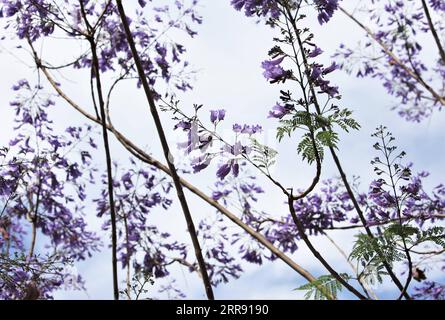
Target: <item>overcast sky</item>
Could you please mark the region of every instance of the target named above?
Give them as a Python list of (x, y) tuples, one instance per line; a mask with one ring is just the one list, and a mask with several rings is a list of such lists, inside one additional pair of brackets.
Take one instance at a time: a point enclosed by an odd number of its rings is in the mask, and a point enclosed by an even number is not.
[[(276, 122), (266, 118), (268, 112), (277, 101), (280, 87), (270, 85), (262, 76), (261, 62), (267, 58), (267, 52), (273, 45), (272, 38), (275, 32), (234, 10), (229, 4), (229, 0), (202, 0), (201, 12), (205, 22), (199, 29), (199, 35), (186, 43), (190, 62), (199, 72), (192, 92), (179, 95), (183, 108), (190, 110), (194, 103), (204, 104), (206, 110), (221, 108), (227, 109), (226, 130), (230, 129), (233, 123), (261, 124), (265, 130), (263, 139), (281, 153), (273, 173), (286, 185), (303, 188), (310, 182), (314, 171), (300, 162), (295, 154), (294, 142), (290, 141), (277, 144), (274, 140)], [(409, 160), (415, 163), (415, 171), (426, 170), (432, 173), (426, 184), (430, 188), (444, 181), (443, 160), (445, 156), (444, 113), (435, 113), (432, 118), (420, 124), (407, 123), (389, 109), (396, 102), (387, 95), (377, 80), (357, 79), (337, 71), (332, 79), (339, 86), (342, 97), (342, 105), (354, 110), (356, 118), (362, 125), (362, 130), (346, 135), (342, 134), (339, 154), (349, 176), (361, 176), (364, 187), (373, 178), (370, 161), (374, 156), (373, 141), (370, 136), (374, 129), (381, 124), (388, 126), (396, 138), (401, 149), (407, 152)], [(238, 298), (292, 299), (301, 298), (302, 294), (292, 290), (303, 283), (302, 278), (283, 263), (278, 261), (261, 266), (246, 265), (244, 274), (240, 279), (218, 287), (215, 291), (217, 299)], [(119, 89), (112, 106), (112, 116), (117, 127), (142, 146), (147, 147), (159, 159), (163, 159), (159, 144), (153, 137), (153, 127), (142, 93), (135, 90), (134, 84), (128, 84)], [(8, 104), (12, 97), (10, 87), (15, 81), (24, 77), (35, 77), (35, 72), (6, 51), (13, 50), (13, 42), (3, 41), (0, 48), (0, 126), (1, 130), (0, 145), (6, 144), (13, 134), (11, 122), (13, 115)], [(106, 250), (87, 261), (76, 266), (87, 282), (87, 292), (59, 292), (55, 297), (69, 299), (86, 298), (105, 299), (112, 298), (111, 281), (110, 253)], [(315, 40), (325, 51), (323, 58), (327, 63), (340, 42), (354, 44), (363, 34), (339, 13), (330, 23), (322, 28), (314, 23)], [(175, 274), (179, 285), (190, 298), (205, 298), (202, 285), (196, 276), (190, 276), (187, 270), (178, 268)], [(284, 200), (279, 191), (268, 185), (266, 195), (260, 199), (259, 206), (266, 211), (275, 212), (285, 209)], [(297, 262), (316, 275), (326, 274), (302, 243), (299, 250), (292, 256)], [(80, 73), (71, 76), (69, 90), (80, 103), (89, 103), (88, 89)], [(350, 271), (344, 261), (328, 242), (317, 238), (314, 242), (319, 250), (335, 265), (344, 271)], [(168, 214), (176, 218), (166, 228), (180, 232), (184, 242), (188, 240), (182, 215), (176, 203)], [(53, 115), (57, 120), (82, 123), (84, 119), (61, 103)], [(200, 216), (214, 214), (214, 210), (192, 195), (187, 194), (193, 212)], [(209, 181), (208, 176), (213, 170), (188, 178), (205, 190), (210, 190), (213, 179)], [(352, 245), (352, 234), (335, 232), (331, 234), (348, 252)], [(330, 160), (325, 160), (323, 178), (335, 177), (337, 173)], [(128, 155), (116, 142), (113, 146), (114, 159), (127, 159)], [(54, 56), (65, 57), (71, 49), (64, 47), (48, 47)], [(381, 292), (383, 297), (389, 297), (392, 289), (391, 284), (385, 284)], [(101, 223), (91, 216), (90, 221), (95, 228), (99, 229)], [(168, 136), (172, 145), (179, 141), (175, 133)], [(164, 116), (167, 128), (171, 129), (171, 122)], [(431, 274), (438, 275), (437, 269)]]

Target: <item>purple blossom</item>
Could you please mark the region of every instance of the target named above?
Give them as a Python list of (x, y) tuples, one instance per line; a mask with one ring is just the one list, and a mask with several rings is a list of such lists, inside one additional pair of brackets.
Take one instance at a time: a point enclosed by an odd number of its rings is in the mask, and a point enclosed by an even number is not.
[(291, 112), (293, 108), (291, 107), (293, 106), (285, 105), (284, 106), (278, 103), (272, 108), (272, 109), (269, 113), (268, 118), (275, 118), (280, 119)]
[(232, 163), (230, 162), (228, 163), (226, 163), (220, 166), (216, 173), (217, 177), (222, 180), (229, 174), (232, 168)]
[(318, 20), (320, 24), (322, 24), (328, 22), (332, 17), (334, 13), (338, 8), (338, 4), (339, 0), (314, 0), (314, 2), (318, 11)]
[[(54, 290), (61, 289), (63, 284), (68, 288), (79, 289), (83, 288), (83, 282), (81, 278), (73, 275), (63, 268), (70, 263), (88, 258), (101, 247), (98, 236), (89, 230), (83, 215), (83, 206), (79, 204), (86, 200), (86, 186), (95, 170), (85, 158), (89, 153), (88, 146), (74, 148), (84, 135), (92, 135), (92, 127), (73, 127), (61, 132), (56, 131), (47, 112), (55, 103), (46, 98), (39, 86), (32, 89), (27, 81), (21, 81), (14, 89), (19, 94), (11, 105), (15, 108), (17, 136), (10, 142), (10, 152), (2, 154), (4, 166), (0, 167), (0, 201), (5, 204), (0, 221), (0, 247), (2, 251), (6, 248), (19, 254), (27, 249), (28, 238), (27, 233), (31, 221), (35, 220), (35, 226), (39, 235), (46, 244), (26, 262), (16, 258), (7, 263), (9, 270), (4, 270), (5, 274), (16, 274), (14, 283), (3, 282), (5, 278), (0, 277), (0, 297), (7, 299), (22, 299), (23, 291), (20, 287), (33, 286), (39, 298), (50, 299)], [(24, 135), (30, 131), (36, 132), (33, 136)], [(1, 256), (0, 263), (4, 266), (2, 259), (7, 256)], [(9, 154), (16, 155), (9, 159)], [(31, 262), (33, 269), (28, 268)], [(48, 268), (52, 271), (41, 269)]]
[(284, 58), (283, 56), (282, 58), (278, 58), (274, 60), (267, 60), (263, 62), (261, 66), (264, 70), (263, 74), (265, 78), (274, 82), (285, 79), (287, 77), (288, 73), (284, 70), (280, 64), (283, 62)]
[(191, 123), (183, 120), (181, 120), (181, 121), (177, 123), (174, 127), (175, 130), (179, 128), (181, 128), (186, 131), (191, 129), (192, 125)]
[(262, 16), (269, 16), (273, 18), (277, 18), (281, 15), (278, 7), (278, 3), (274, 0), (231, 0), (231, 3), (234, 8), (239, 11), (244, 8), (245, 15), (249, 17), (258, 14)]
[[(353, 50), (342, 44), (335, 57), (344, 59), (342, 67), (358, 77), (370, 77), (378, 79), (389, 94), (395, 97), (397, 101), (393, 108), (402, 117), (408, 121), (419, 122), (431, 116), (434, 110), (439, 110), (444, 106), (435, 92), (442, 96), (441, 91), (435, 84), (443, 83), (445, 66), (439, 59), (424, 60), (422, 41), (423, 35), (431, 32), (422, 6), (414, 2), (393, 1), (379, 0), (380, 5), (374, 5), (367, 7), (367, 14), (370, 18), (369, 28), (374, 30), (375, 39), (382, 44), (392, 52), (392, 56), (383, 50), (374, 53), (371, 40), (364, 41), (359, 50)], [(443, 1), (433, 1), (429, 0), (431, 14), (435, 10), (438, 14), (444, 9)], [(417, 79), (429, 79), (424, 83)]]
[(210, 113), (210, 119), (212, 123), (216, 123), (218, 121), (223, 121), (225, 117), (226, 111), (223, 109), (219, 109), (221, 110), (211, 110)]
[(445, 300), (445, 286), (433, 281), (425, 281), (421, 287), (416, 287), (415, 289), (417, 293), (413, 296), (417, 299), (422, 300), (431, 300), (429, 299), (438, 300)]
[(323, 49), (322, 51), (319, 47), (315, 46), (308, 54), (307, 56), (310, 58), (314, 58), (318, 56), (323, 53)]
[(27, 80), (25, 79), (21, 79), (23, 80), (18, 81), (18, 83), (13, 86), (12, 89), (15, 91), (17, 91), (24, 87), (28, 87), (26, 88), (30, 89), (30, 86)]
[(248, 125), (246, 124), (242, 125), (238, 124), (234, 124), (232, 128), (234, 132), (244, 134), (252, 135), (258, 133), (262, 131), (262, 126), (260, 125)]

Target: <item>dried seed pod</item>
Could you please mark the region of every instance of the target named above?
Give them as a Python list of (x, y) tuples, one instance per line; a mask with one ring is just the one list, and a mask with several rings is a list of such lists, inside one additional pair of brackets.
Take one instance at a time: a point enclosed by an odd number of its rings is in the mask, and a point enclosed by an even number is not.
[(23, 298), (21, 299), (24, 300), (37, 300), (40, 296), (40, 290), (39, 290), (35, 281), (32, 281), (28, 283), (25, 289), (25, 293)]
[(413, 277), (416, 281), (420, 282), (424, 280), (426, 280), (426, 276), (424, 270), (422, 270), (416, 267), (415, 269), (414, 267), (412, 271)]

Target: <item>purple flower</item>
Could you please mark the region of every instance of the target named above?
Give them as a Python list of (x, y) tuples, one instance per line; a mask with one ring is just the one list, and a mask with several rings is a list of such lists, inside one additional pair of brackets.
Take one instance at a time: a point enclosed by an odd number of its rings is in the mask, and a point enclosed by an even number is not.
[(423, 285), (423, 286), (414, 289), (418, 292), (413, 296), (417, 299), (424, 300), (445, 300), (445, 286), (433, 281), (425, 281)]
[(339, 0), (314, 0), (314, 2), (317, 8), (319, 14), (318, 15), (318, 20), (320, 24), (322, 24), (328, 22), (332, 17), (334, 13), (338, 8), (338, 4)]
[(226, 111), (223, 109), (219, 109), (221, 110), (211, 110), (210, 113), (210, 119), (212, 123), (216, 123), (218, 121), (222, 121), (224, 120)]
[(245, 124), (241, 126), (240, 124), (234, 124), (233, 127), (233, 131), (237, 133), (240, 133), (252, 135), (262, 131), (262, 126), (260, 125), (247, 125)]
[(334, 62), (328, 67), (323, 69), (322, 74), (323, 72), (323, 76), (324, 75), (328, 74), (334, 71), (340, 67)]
[(280, 16), (280, 12), (278, 6), (277, 0), (231, 0), (231, 3), (234, 8), (239, 11), (244, 8), (244, 13), (245, 11), (246, 16), (252, 16), (256, 14), (263, 16), (269, 16), (273, 18), (277, 18)]
[(18, 81), (18, 83), (13, 86), (12, 89), (15, 91), (17, 91), (25, 87), (28, 89), (30, 89), (30, 86), (27, 80), (25, 79), (21, 79), (23, 80)]
[(269, 113), (268, 118), (275, 118), (280, 119), (291, 112), (293, 106), (287, 105), (284, 106), (278, 103), (272, 108), (272, 109)]
[(323, 79), (323, 76), (328, 74), (332, 72), (338, 68), (338, 66), (334, 61), (329, 67), (325, 68), (320, 64), (315, 63), (311, 66), (312, 68), (310, 77), (313, 82), (314, 86), (319, 87), (319, 93), (323, 93), (327, 94), (332, 97), (338, 94), (338, 87), (332, 86), (328, 80)]
[(175, 130), (179, 128), (182, 128), (183, 130), (187, 130), (191, 129), (192, 125), (190, 122), (184, 121), (182, 120), (174, 126), (174, 128)]
[(232, 172), (235, 177), (238, 177), (239, 173), (239, 164), (236, 162), (235, 162), (232, 167)]
[(217, 177), (221, 180), (224, 180), (227, 175), (231, 172), (236, 178), (239, 174), (239, 165), (237, 161), (235, 160), (230, 160), (229, 162), (224, 164), (220, 166), (216, 173)]
[(321, 66), (322, 65), (314, 64), (312, 67), (311, 75), (311, 79), (314, 81), (318, 79), (323, 73)]
[(197, 173), (201, 171), (209, 166), (212, 159), (211, 157), (206, 154), (205, 154), (191, 160), (191, 164), (193, 169), (193, 173)]
[(445, 1), (443, 0), (429, 0), (431, 7), (435, 10), (445, 11)]
[(216, 174), (217, 176), (220, 180), (224, 180), (225, 177), (230, 173), (231, 169), (231, 163), (229, 162), (230, 163), (226, 163), (219, 167)]
[(260, 253), (254, 250), (248, 250), (250, 249), (246, 250), (242, 258), (243, 259), (251, 263), (262, 265), (262, 258)]
[(315, 46), (314, 49), (309, 52), (307, 56), (310, 58), (314, 58), (318, 56), (323, 53), (323, 49), (322, 51), (319, 47)]
[(228, 196), (231, 192), (232, 191), (226, 190), (222, 191), (214, 191), (212, 194), (212, 199), (216, 201), (217, 201), (224, 197)]

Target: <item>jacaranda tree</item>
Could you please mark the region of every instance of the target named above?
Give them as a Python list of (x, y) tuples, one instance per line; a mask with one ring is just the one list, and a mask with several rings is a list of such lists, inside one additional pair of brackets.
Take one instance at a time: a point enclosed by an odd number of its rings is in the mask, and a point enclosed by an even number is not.
[[(114, 299), (153, 298), (166, 291), (173, 298), (187, 297), (175, 285), (175, 267), (184, 266), (201, 281), (208, 299), (215, 299), (214, 287), (241, 277), (246, 264), (260, 265), (267, 261), (281, 260), (307, 282), (297, 289), (305, 291), (307, 298), (336, 299), (341, 290), (358, 299), (378, 299), (378, 284), (389, 283), (397, 290), (394, 299), (445, 299), (445, 284), (428, 280), (425, 262), (445, 269), (445, 185), (440, 185), (430, 191), (422, 186), (429, 173), (417, 170), (398, 147), (390, 128), (380, 126), (373, 131), (374, 146), (373, 171), (361, 173), (374, 179), (366, 188), (344, 167), (339, 143), (341, 136), (362, 128), (351, 110), (345, 107), (334, 75), (343, 71), (359, 78), (368, 77), (379, 78), (390, 96), (394, 96), (401, 121), (422, 122), (445, 106), (445, 57), (444, 42), (445, 0), (375, 0), (361, 3), (353, 13), (342, 7), (342, 0), (226, 0), (233, 8), (233, 15), (243, 15), (269, 27), (274, 34), (274, 46), (263, 50), (270, 57), (259, 65), (258, 75), (276, 88), (276, 103), (264, 115), (265, 123), (228, 123), (230, 110), (209, 108), (198, 103), (184, 106), (180, 94), (193, 90), (193, 78), (198, 75), (187, 60), (186, 37), (194, 37), (206, 18), (200, 16), (198, 0), (97, 0), (0, 0), (0, 14), (3, 36), (17, 45), (11, 51), (26, 52), (27, 61), (36, 71), (30, 79), (10, 79), (15, 96), (9, 107), (14, 109), (14, 137), (0, 149), (0, 295), (1, 299), (51, 299), (58, 289), (85, 289), (86, 283), (71, 267), (110, 247)], [(123, 108), (116, 101), (123, 83), (144, 94), (148, 122), (155, 123), (145, 144), (161, 144), (162, 154), (150, 153), (114, 125), (112, 109)], [(262, 141), (260, 134), (268, 122), (276, 126), (276, 141), (292, 144), (295, 168), (302, 163), (312, 166), (313, 177), (308, 185), (288, 185), (273, 174), (278, 152)], [(339, 43), (330, 65), (320, 62), (327, 57), (310, 27), (314, 22), (327, 27), (334, 15), (345, 15), (363, 34), (363, 40), (355, 49), (352, 43)], [(318, 238), (328, 238), (352, 267), (346, 273), (317, 250)], [(298, 258), (298, 249), (306, 246), (319, 263), (325, 274), (315, 277)], [(344, 252), (328, 234), (330, 230), (354, 230), (352, 252)], [(270, 214), (261, 207), (271, 189), (281, 192), (280, 209)], [(86, 122), (80, 126), (70, 119), (53, 121), (55, 109), (72, 108)], [(78, 99), (84, 91), (73, 89), (70, 79), (75, 73), (89, 86), (88, 99)], [(206, 171), (211, 193), (194, 185), (194, 174)], [(326, 179), (322, 177), (325, 159), (331, 158), (339, 175)], [(191, 196), (197, 197), (209, 215), (203, 218), (188, 205)], [(172, 221), (187, 228), (188, 239), (165, 230)], [(56, 57), (42, 47), (70, 48), (67, 57)], [(91, 220), (94, 209), (106, 237), (92, 231)], [(173, 146), (167, 137), (175, 132), (183, 139)], [(127, 152), (126, 158), (116, 157), (112, 151), (119, 147)], [(160, 219), (153, 218), (154, 211), (165, 211)], [(150, 284), (162, 282), (157, 293)], [(176, 201), (180, 210), (170, 210)], [(184, 157), (173, 156), (176, 149)], [(434, 54), (433, 59), (423, 53)]]

